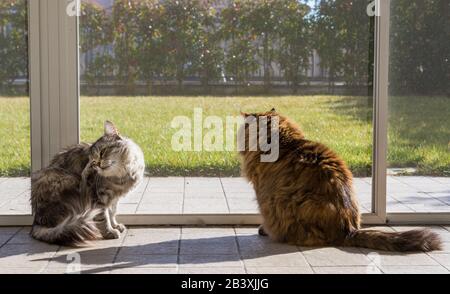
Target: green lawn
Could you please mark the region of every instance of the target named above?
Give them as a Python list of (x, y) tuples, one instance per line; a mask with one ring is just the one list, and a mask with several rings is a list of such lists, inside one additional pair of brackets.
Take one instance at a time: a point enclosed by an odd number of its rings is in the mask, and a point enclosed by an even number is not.
[[(262, 98), (256, 97), (240, 97), (236, 98), (216, 97), (82, 97), (81, 102), (81, 140), (92, 141), (102, 134), (102, 125), (104, 120), (112, 120), (124, 134), (134, 139), (144, 151), (149, 174), (162, 176), (175, 175), (198, 175), (203, 176), (226, 175), (239, 175), (239, 163), (235, 152), (176, 152), (171, 149), (171, 137), (178, 130), (170, 128), (170, 123), (174, 117), (182, 115), (192, 117), (194, 107), (203, 108), (204, 116), (213, 115), (222, 117), (238, 114), (240, 110), (252, 112), (270, 109), (275, 106), (278, 111), (296, 120), (302, 127), (308, 138), (320, 141), (335, 149), (348, 163), (354, 173), (361, 176), (370, 174), (372, 150), (372, 105), (370, 99), (363, 97), (329, 96), (283, 96)], [(390, 124), (389, 137), (390, 141), (389, 162), (391, 167), (416, 167), (418, 174), (437, 175), (450, 175), (450, 129), (448, 119), (450, 112), (450, 99), (443, 97), (397, 97), (391, 99)], [(27, 175), (30, 164), (29, 139), (28, 98), (0, 98), (0, 176)]]

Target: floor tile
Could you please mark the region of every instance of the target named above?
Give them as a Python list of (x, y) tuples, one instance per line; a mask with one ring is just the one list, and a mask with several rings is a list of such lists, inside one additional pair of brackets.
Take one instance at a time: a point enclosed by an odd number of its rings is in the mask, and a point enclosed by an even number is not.
[(124, 268), (122, 267), (133, 268), (140, 267), (140, 268), (144, 267), (148, 268), (169, 267), (175, 267), (177, 264), (177, 255), (124, 255), (119, 252), (117, 256), (113, 265), (115, 267), (119, 267)]
[[(313, 248), (299, 247), (276, 243), (265, 237), (257, 236), (257, 226), (229, 227), (166, 227), (133, 227), (128, 229), (119, 240), (101, 240), (92, 242), (91, 247), (81, 248), (66, 248), (34, 241), (28, 237), (29, 227), (0, 229), (0, 239), (6, 237), (10, 238), (14, 235), (12, 242), (0, 247), (0, 273), (46, 273), (61, 274), (80, 271), (84, 274), (135, 273), (153, 274), (164, 273), (218, 273), (233, 274), (240, 273), (269, 274), (305, 274), (309, 273), (332, 274), (345, 274), (386, 273), (449, 273), (450, 263), (449, 242), (444, 242), (444, 250), (427, 253), (405, 253), (377, 251), (361, 248)], [(382, 226), (369, 228), (386, 231), (400, 231), (421, 227)], [(449, 233), (445, 226), (431, 226), (433, 230), (444, 235)]]
[(312, 267), (319, 266), (355, 266), (368, 265), (372, 262), (362, 253), (356, 248), (336, 248), (332, 247), (322, 248), (316, 248), (316, 249), (301, 247), (300, 249), (308, 262)]
[(207, 268), (216, 267), (242, 267), (243, 265), (238, 254), (233, 254), (221, 255), (210, 254), (206, 255), (179, 255), (179, 265), (187, 267), (209, 267)]
[(394, 252), (376, 251), (362, 248), (362, 251), (370, 258), (373, 263), (379, 267), (386, 266), (391, 266), (395, 265), (400, 266), (414, 266), (435, 265), (439, 265), (438, 263), (425, 253), (402, 253)]
[(185, 199), (198, 199), (202, 200), (206, 199), (206, 200), (210, 199), (219, 200), (225, 199), (225, 194), (222, 192), (218, 192), (198, 191), (192, 191), (190, 192), (186, 192), (185, 195)]
[(247, 253), (242, 255), (243, 260), (247, 268), (248, 267), (308, 267), (309, 264), (303, 255), (299, 252), (292, 252), (294, 253), (276, 254), (267, 254), (262, 253), (256, 254)]
[(76, 268), (79, 264), (83, 268), (89, 268), (96, 267), (100, 268), (111, 267), (115, 258), (115, 254), (110, 255), (106, 255), (84, 254), (73, 253), (66, 255), (62, 255), (52, 258), (47, 268), (55, 268), (59, 267), (68, 268)]
[(308, 267), (261, 267), (257, 266), (259, 267), (246, 267), (247, 273), (250, 274), (312, 274), (314, 273), (311, 267), (307, 266)]
[(203, 237), (207, 238), (209, 236), (234, 236), (235, 232), (234, 228), (230, 227), (213, 227), (207, 226), (209, 227), (182, 227), (181, 231), (183, 236), (190, 236)]
[(15, 267), (7, 266), (9, 267), (4, 267), (0, 268), (0, 274), (7, 275), (12, 274), (16, 275), (29, 274), (39, 274), (43, 272), (44, 268), (30, 267), (29, 268), (25, 267), (23, 268)]
[(45, 268), (57, 250), (57, 246), (41, 246), (34, 244), (15, 244), (13, 245), (5, 245), (0, 248), (0, 269), (6, 267), (29, 268), (37, 268), (41, 269)]
[(248, 200), (257, 202), (256, 201), (256, 195), (253, 193), (255, 192), (226, 192), (226, 197), (229, 201), (230, 199), (237, 200)]
[(11, 236), (18, 232), (20, 229), (21, 231), (21, 227), (0, 227), (0, 235), (5, 236)]
[(150, 179), (144, 194), (148, 193), (161, 192), (184, 192), (185, 180), (184, 178), (180, 177), (176, 177), (160, 178), (152, 177)]
[(178, 270), (177, 267), (170, 267), (164, 268), (158, 267), (160, 268), (112, 268), (109, 273), (112, 274), (177, 274)]
[(193, 213), (230, 213), (225, 199), (220, 200), (212, 199), (185, 199), (183, 207), (183, 213), (188, 213), (186, 214)]
[(42, 274), (62, 275), (65, 274), (109, 274), (111, 270), (111, 267), (91, 267), (82, 265), (81, 267), (53, 267), (55, 266), (48, 267), (42, 270), (41, 273)]
[(146, 193), (142, 199), (141, 204), (154, 203), (178, 203), (183, 201), (183, 192), (169, 192), (165, 193), (161, 192), (155, 192), (153, 193)]
[(237, 238), (239, 245), (240, 252), (243, 254), (280, 254), (296, 252), (298, 251), (298, 247), (286, 244), (281, 244), (273, 241), (268, 238), (253, 234), (254, 235), (242, 235), (238, 234)]
[(209, 267), (211, 268), (204, 267), (206, 268), (200, 267), (180, 267), (178, 273), (181, 274), (245, 274), (245, 271), (243, 267), (230, 267), (232, 268), (224, 267)]
[(228, 237), (216, 237), (204, 238), (190, 237), (188, 238), (183, 235), (180, 245), (180, 254), (185, 255), (202, 255), (206, 254), (215, 255), (237, 255), (238, 251), (235, 238), (234, 236)]
[(396, 180), (400, 181), (400, 182), (412, 187), (413, 188), (418, 191), (425, 192), (444, 192), (449, 190), (449, 187), (444, 184), (440, 183), (440, 182), (428, 177), (414, 176), (405, 176), (403, 177), (396, 177)]
[(127, 242), (124, 243), (120, 250), (120, 255), (148, 255), (155, 254), (170, 255), (174, 255), (178, 254), (179, 246), (179, 241), (171, 239), (172, 238), (168, 238), (164, 241), (157, 241), (147, 242), (140, 244), (130, 244)]
[(369, 266), (336, 266), (326, 267), (328, 266), (322, 267), (313, 267), (314, 272), (318, 274), (380, 274), (382, 273), (380, 269), (376, 266), (372, 265), (367, 265)]
[(257, 202), (256, 204), (256, 200), (251, 200), (232, 198), (228, 198), (228, 203), (230, 210), (231, 213), (250, 213), (255, 214), (259, 212), (259, 208)]
[(450, 269), (450, 254), (448, 253), (429, 253), (427, 254), (441, 265), (447, 267), (445, 268)]
[(390, 274), (449, 274), (449, 271), (445, 268), (441, 266), (381, 266), (381, 269), (383, 273)]
[(181, 202), (175, 203), (170, 203), (161, 202), (157, 203), (147, 203), (139, 205), (136, 212), (138, 214), (182, 214), (182, 204)]

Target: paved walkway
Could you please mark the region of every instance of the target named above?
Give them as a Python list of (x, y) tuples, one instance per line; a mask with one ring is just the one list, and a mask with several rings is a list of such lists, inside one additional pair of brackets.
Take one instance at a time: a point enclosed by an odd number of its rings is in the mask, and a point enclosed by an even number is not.
[[(178, 215), (187, 214), (244, 214), (249, 213), (254, 214), (258, 212), (252, 187), (243, 178), (180, 178), (146, 178), (136, 190), (121, 201), (119, 207), (119, 212), (123, 214), (174, 214)], [(399, 177), (389, 176), (388, 185), (387, 209), (391, 212), (450, 212), (450, 178), (424, 177)], [(0, 178), (0, 215), (23, 215), (30, 214), (31, 210), (29, 203), (30, 193), (29, 189), (30, 183), (28, 178)], [(371, 208), (371, 178), (355, 178), (354, 182), (357, 196), (360, 202), (362, 212), (369, 212)]]
[[(256, 227), (240, 227), (200, 228), (178, 227), (154, 228), (136, 227), (128, 229), (122, 238), (118, 240), (94, 242), (91, 247), (79, 249), (67, 248), (42, 243), (29, 238), (29, 227), (0, 228), (0, 274), (13, 273), (33, 273), (58, 274), (75, 272), (109, 274), (124, 273), (128, 274), (143, 273), (147, 274), (160, 273), (187, 274), (204, 273), (241, 274), (248, 273), (265, 274), (274, 273), (309, 274), (313, 273), (324, 274), (331, 273), (335, 274), (420, 273), (428, 274), (433, 273), (450, 274), (450, 226), (438, 226), (431, 228), (439, 233), (445, 242), (444, 250), (430, 253), (415, 253), (409, 254), (384, 252), (358, 248), (306, 248), (274, 243), (267, 238), (258, 236)], [(388, 231), (401, 231), (411, 227), (378, 227)]]

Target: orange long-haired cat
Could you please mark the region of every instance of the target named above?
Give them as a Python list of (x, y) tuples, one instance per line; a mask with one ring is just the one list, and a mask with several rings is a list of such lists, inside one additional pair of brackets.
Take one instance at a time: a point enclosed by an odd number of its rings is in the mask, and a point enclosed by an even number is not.
[(258, 141), (261, 136), (259, 128), (261, 124), (260, 117), (268, 119), (261, 129), (267, 128), (268, 140), (273, 139), (270, 131), (273, 125), (278, 125), (279, 135), (279, 158), (273, 162), (263, 162), (260, 155), (267, 154), (267, 149), (261, 148), (248, 150), (251, 145), (250, 124), (245, 124), (240, 131), (241, 138), (245, 138), (246, 146), (241, 153), (243, 175), (253, 184), (263, 221), (259, 231), (260, 235), (267, 235), (274, 240), (302, 246), (352, 246), (391, 251), (427, 251), (438, 250), (441, 246), (440, 236), (429, 230), (414, 230), (403, 232), (385, 232), (374, 230), (361, 230), (359, 209), (352, 185), (352, 174), (342, 159), (334, 152), (323, 144), (307, 140), (297, 124), (273, 110), (268, 112), (250, 114), (242, 113), (246, 120), (251, 117), (258, 126), (257, 133)]

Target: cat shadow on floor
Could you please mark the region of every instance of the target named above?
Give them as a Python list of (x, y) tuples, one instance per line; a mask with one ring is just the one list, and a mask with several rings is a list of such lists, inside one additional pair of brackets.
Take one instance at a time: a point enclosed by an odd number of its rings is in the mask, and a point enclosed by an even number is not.
[[(223, 236), (202, 238), (193, 237), (181, 240), (177, 239), (159, 242), (150, 242), (143, 244), (125, 244), (99, 248), (94, 247), (78, 249), (60, 249), (55, 256), (35, 259), (34, 261), (49, 261), (54, 267), (61, 268), (72, 266), (79, 260), (82, 273), (106, 273), (115, 268), (126, 269), (140, 267), (152, 268), (173, 267), (180, 265), (191, 267), (227, 267), (239, 266), (240, 261), (244, 259), (251, 264), (253, 259), (276, 257), (283, 258), (282, 255), (318, 249), (314, 248), (299, 247), (285, 244), (275, 243), (267, 238), (256, 235)], [(307, 266), (307, 262), (301, 254), (297, 256), (291, 256), (285, 260), (288, 266)], [(355, 254), (362, 252), (357, 248), (347, 248), (337, 247), (336, 250)], [(79, 259), (73, 259), (77, 257), (79, 252)], [(101, 241), (97, 245), (102, 246)], [(258, 261), (254, 264), (258, 267)]]

